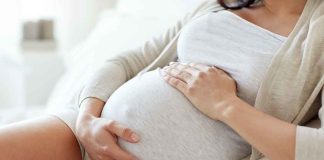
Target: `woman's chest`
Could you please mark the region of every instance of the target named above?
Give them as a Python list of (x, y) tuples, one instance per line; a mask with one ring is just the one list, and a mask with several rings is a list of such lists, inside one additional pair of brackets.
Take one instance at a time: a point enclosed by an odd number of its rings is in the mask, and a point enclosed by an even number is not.
[(239, 96), (252, 105), (253, 105), (259, 86), (265, 75), (275, 53), (282, 45), (284, 38), (257, 27), (227, 11), (216, 13), (210, 13), (194, 21), (186, 26), (181, 33), (178, 41), (177, 48), (178, 60), (179, 62), (188, 63), (193, 62), (216, 66), (230, 74), (235, 80), (238, 86)]

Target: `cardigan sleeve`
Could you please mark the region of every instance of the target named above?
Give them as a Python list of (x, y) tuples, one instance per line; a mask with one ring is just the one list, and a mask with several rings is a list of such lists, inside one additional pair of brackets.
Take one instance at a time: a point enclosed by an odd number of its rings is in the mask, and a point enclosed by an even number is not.
[(322, 89), (322, 96), (321, 100), (322, 106), (319, 113), (319, 117), (321, 121), (322, 127), (318, 129), (301, 126), (297, 126), (296, 140), (296, 144), (295, 159), (298, 160), (315, 160), (324, 159), (324, 152), (323, 148), (324, 142), (324, 128), (323, 124), (324, 118), (324, 95), (323, 91), (324, 89)]
[(105, 61), (103, 65), (100, 67), (92, 74), (90, 76), (83, 86), (79, 94), (78, 99), (78, 106), (86, 99), (90, 97), (97, 98), (105, 102), (106, 102), (111, 94), (124, 83), (133, 77), (143, 69), (155, 60), (163, 50), (176, 36), (184, 25), (189, 21), (199, 12), (205, 9), (210, 5), (206, 2), (203, 2), (195, 8), (195, 9), (188, 13), (172, 27), (168, 29), (165, 33), (155, 37), (150, 40), (146, 41), (143, 45), (133, 49), (120, 53), (116, 56)]

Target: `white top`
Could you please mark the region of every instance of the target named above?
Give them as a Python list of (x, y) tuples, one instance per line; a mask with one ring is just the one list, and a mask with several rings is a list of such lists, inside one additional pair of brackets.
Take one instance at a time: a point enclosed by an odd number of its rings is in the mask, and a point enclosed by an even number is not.
[(276, 52), (286, 39), (286, 37), (273, 33), (243, 19), (230, 11), (225, 10), (217, 13), (212, 13), (202, 18), (198, 19), (185, 27), (178, 40), (178, 56), (180, 62), (196, 62), (215, 66), (224, 70), (230, 74), (235, 80), (238, 86), (238, 96), (240, 97), (251, 105), (253, 105), (261, 82), (265, 75), (274, 53)]
[[(119, 139), (120, 145), (126, 150), (132, 153), (142, 160), (163, 160), (167, 159), (190, 160), (241, 159), (250, 153), (250, 146), (232, 130), (222, 122), (210, 119), (201, 113), (177, 90), (172, 87), (163, 80), (159, 69), (138, 75), (124, 84), (114, 92), (108, 100), (102, 114), (102, 117), (115, 120), (131, 128), (140, 135), (141, 141), (136, 144), (132, 144)], [(285, 38), (261, 28), (246, 21), (232, 13), (227, 11), (221, 11), (216, 13), (210, 13), (199, 18), (185, 26), (179, 38), (178, 45), (178, 57), (180, 62), (197, 62), (216, 66), (230, 73), (236, 81), (238, 85), (239, 96), (248, 103), (253, 104), (260, 84), (275, 52), (282, 44), (285, 40)]]

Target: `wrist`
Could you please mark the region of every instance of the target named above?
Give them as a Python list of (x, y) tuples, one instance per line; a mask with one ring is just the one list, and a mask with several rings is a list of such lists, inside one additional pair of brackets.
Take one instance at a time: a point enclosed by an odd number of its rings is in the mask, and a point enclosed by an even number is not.
[(232, 116), (233, 114), (239, 110), (241, 103), (242, 100), (238, 97), (235, 95), (230, 97), (225, 101), (221, 104), (218, 104), (221, 109), (222, 110), (218, 111), (219, 116), (218, 119), (219, 120), (223, 122), (225, 122), (229, 120)]
[(86, 126), (90, 126), (89, 125), (96, 117), (88, 113), (81, 113), (83, 114), (79, 114), (79, 115), (76, 122), (76, 131), (77, 135), (81, 134), (83, 130), (84, 129), (88, 127)]
[(95, 118), (98, 118), (93, 115), (89, 113), (80, 113), (77, 118), (77, 123), (82, 123), (90, 121)]

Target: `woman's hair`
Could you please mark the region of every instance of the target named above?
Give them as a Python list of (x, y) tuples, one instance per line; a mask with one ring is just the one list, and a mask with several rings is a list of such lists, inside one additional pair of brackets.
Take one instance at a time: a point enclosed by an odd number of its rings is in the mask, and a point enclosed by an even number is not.
[(250, 7), (255, 4), (261, 1), (262, 0), (218, 0), (219, 4), (226, 9), (230, 9), (235, 10), (243, 8), (247, 8)]

